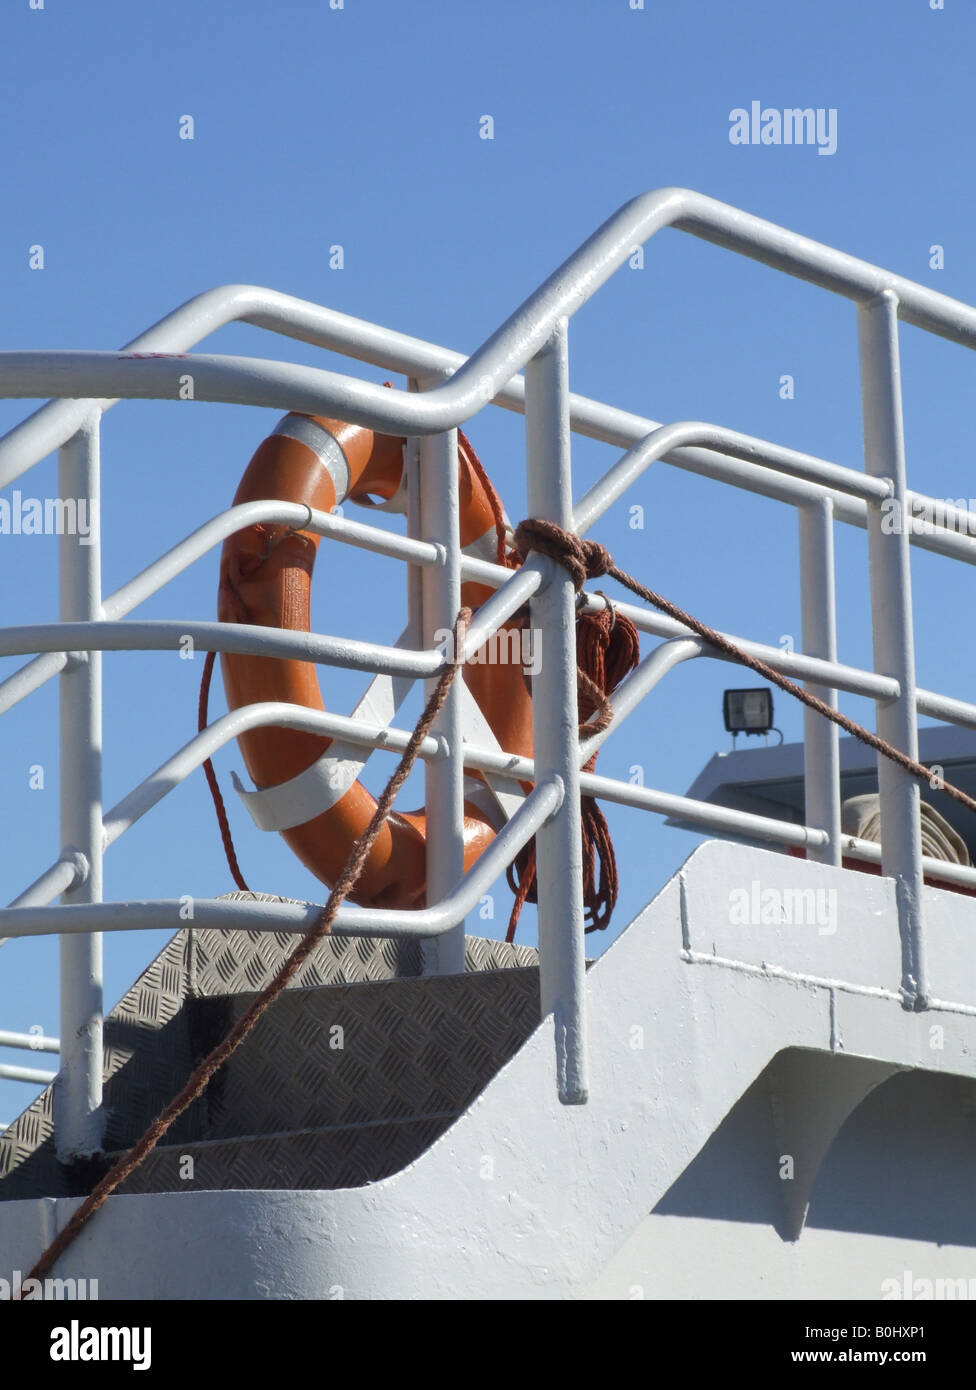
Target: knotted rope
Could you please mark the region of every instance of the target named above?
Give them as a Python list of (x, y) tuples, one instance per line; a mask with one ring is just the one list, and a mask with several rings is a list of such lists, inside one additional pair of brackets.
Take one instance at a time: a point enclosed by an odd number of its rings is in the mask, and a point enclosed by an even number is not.
[[(590, 736), (607, 728), (614, 716), (610, 696), (622, 679), (639, 663), (639, 637), (631, 620), (615, 610), (604, 594), (605, 610), (595, 614), (583, 614), (576, 620), (578, 736)], [(607, 928), (619, 894), (619, 878), (613, 845), (605, 815), (593, 796), (581, 796), (581, 827), (583, 871), (584, 932)], [(532, 549), (548, 555), (568, 571), (578, 593), (587, 579), (607, 572), (612, 560), (604, 547), (581, 539), (544, 520), (525, 520), (515, 531), (515, 547), (523, 563)], [(537, 902), (536, 854), (534, 838), (507, 869), (507, 880), (515, 898), (505, 940), (512, 942), (524, 902)], [(586, 762), (584, 772), (594, 770), (597, 753)]]
[(574, 533), (564, 530), (555, 522), (537, 519), (527, 519), (520, 523), (515, 533), (516, 546), (524, 559), (532, 549), (546, 555), (561, 565), (570, 574), (577, 594), (581, 591), (587, 579), (614, 573), (614, 567), (611, 553), (599, 542), (585, 541)]
[[(594, 542), (588, 542), (548, 521), (531, 520), (522, 523), (516, 532), (516, 543), (549, 555), (569, 571), (578, 590), (586, 578), (609, 575), (636, 595), (696, 633), (729, 659), (747, 667), (840, 727), (866, 745), (932, 786), (934, 771), (841, 713), (776, 670), (765, 661), (748, 653), (724, 635), (703, 623), (618, 568), (606, 548)], [(976, 812), (976, 800), (939, 776), (938, 788), (971, 811)]]

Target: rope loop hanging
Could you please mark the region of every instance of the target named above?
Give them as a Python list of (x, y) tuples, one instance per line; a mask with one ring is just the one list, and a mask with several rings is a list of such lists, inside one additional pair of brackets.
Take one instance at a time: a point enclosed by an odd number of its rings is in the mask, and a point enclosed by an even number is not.
[[(639, 636), (631, 620), (618, 612), (604, 594), (605, 606), (600, 613), (579, 615), (576, 622), (578, 735), (582, 739), (607, 729), (614, 716), (610, 695), (639, 662)], [(603, 930), (609, 925), (619, 893), (619, 877), (613, 845), (605, 815), (593, 796), (581, 796), (581, 829), (583, 874), (584, 932)], [(608, 550), (598, 542), (586, 541), (549, 521), (527, 518), (515, 530), (515, 546), (523, 562), (533, 550), (548, 556), (570, 573), (576, 592), (580, 593), (586, 580), (609, 573), (614, 563)], [(536, 852), (534, 838), (507, 868), (507, 881), (515, 897), (505, 939), (512, 942), (524, 902), (537, 902)], [(586, 763), (583, 771), (594, 771), (596, 753)]]

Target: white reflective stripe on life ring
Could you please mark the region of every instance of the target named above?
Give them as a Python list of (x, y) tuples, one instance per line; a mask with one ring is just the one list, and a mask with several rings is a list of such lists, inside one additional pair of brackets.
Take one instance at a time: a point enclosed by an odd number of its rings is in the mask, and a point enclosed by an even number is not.
[[(466, 684), (462, 681), (460, 688), (462, 734), (463, 742), (493, 751), (503, 751), (487, 719)], [(500, 813), (503, 824), (512, 818), (526, 797), (517, 782), (495, 778), (489, 773), (483, 773), (482, 789), (489, 792), (495, 804), (496, 814)], [(483, 811), (487, 808), (472, 796), (467, 799), (474, 801)]]
[(311, 418), (292, 413), (282, 418), (272, 432), (272, 436), (282, 436), (303, 444), (312, 450), (332, 478), (336, 504), (341, 504), (348, 495), (350, 484), (350, 469), (341, 446), (331, 433)]
[[(275, 786), (255, 791), (246, 791), (236, 774), (231, 774), (234, 786), (255, 824), (262, 830), (279, 831), (305, 824), (333, 807), (357, 781), (374, 749), (335, 740), (320, 758), (296, 777)], [(382, 674), (375, 676), (350, 717), (358, 722), (387, 726), (405, 698), (413, 682), (410, 677)], [(396, 646), (403, 646), (409, 634), (409, 628), (397, 639)]]

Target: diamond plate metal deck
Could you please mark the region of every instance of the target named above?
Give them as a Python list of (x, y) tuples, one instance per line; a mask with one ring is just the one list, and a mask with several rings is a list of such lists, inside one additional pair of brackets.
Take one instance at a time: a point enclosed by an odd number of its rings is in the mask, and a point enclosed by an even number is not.
[[(210, 1086), (205, 1138), (310, 1129), (324, 1126), (409, 1118), (463, 1109), (497, 1068), (499, 1059), (508, 1057), (538, 1023), (538, 978), (532, 969), (463, 976), (425, 978), (294, 991), (274, 1005)], [(252, 994), (211, 1002), (222, 1014), (212, 1031), (223, 1036), (253, 1000)]]
[[(465, 976), (421, 978), (418, 944), (366, 938), (326, 938), (240, 1050), (167, 1136), (168, 1143), (123, 1190), (167, 1190), (173, 1182), (173, 1152), (200, 1154), (193, 1186), (348, 1186), (385, 1176), (421, 1152), (462, 1111), (539, 1022), (536, 951), (480, 938), (467, 939)], [(111, 1152), (126, 1149), (183, 1084), (195, 1061), (220, 1039), (256, 992), (265, 986), (296, 941), (295, 935), (188, 928), (175, 936), (105, 1019), (106, 1146)], [(52, 1085), (0, 1137), (0, 1200), (78, 1193), (90, 1185), (91, 1175), (65, 1173), (54, 1157), (51, 1117)], [(277, 900), (264, 895), (232, 894), (233, 899)]]
[[(362, 1186), (389, 1176), (407, 1166), (439, 1137), (456, 1117), (450, 1116), (377, 1125), (360, 1125), (332, 1130), (313, 1130), (293, 1134), (247, 1137), (209, 1143), (160, 1146), (118, 1191), (127, 1194), (173, 1191), (250, 1189), (333, 1189)], [(192, 1177), (188, 1175), (187, 1159), (192, 1159)]]
[[(517, 969), (459, 976), (389, 981), (295, 991), (272, 1007), (200, 1099), (206, 1110), (202, 1142), (162, 1145), (121, 1190), (127, 1193), (199, 1187), (343, 1187), (379, 1180), (411, 1162), (458, 1117), (538, 1025), (538, 970)], [(250, 1003), (250, 995), (208, 1002), (219, 1007), (221, 1035)], [(193, 1159), (193, 1178), (180, 1164), (188, 1156)]]

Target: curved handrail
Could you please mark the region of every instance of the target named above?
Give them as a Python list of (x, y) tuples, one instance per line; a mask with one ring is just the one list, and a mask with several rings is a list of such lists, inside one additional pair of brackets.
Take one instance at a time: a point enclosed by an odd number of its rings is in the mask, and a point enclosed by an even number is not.
[[(464, 919), (511, 860), (563, 803), (564, 787), (558, 776), (550, 776), (538, 783), (449, 895), (432, 906), (406, 913), (393, 910), (342, 905), (333, 921), (335, 934), (375, 935), (419, 938), (444, 934)], [(107, 902), (88, 904), (10, 908), (0, 912), (0, 923), (14, 923), (13, 937), (139, 929), (147, 926), (169, 928), (182, 923), (180, 900), (148, 902)], [(255, 904), (259, 909), (276, 908), (275, 918), (282, 917), (281, 930), (306, 930), (321, 914), (321, 907), (280, 904)], [(246, 904), (229, 902), (224, 917), (231, 918)], [(203, 924), (205, 914), (194, 907), (194, 923)]]
[[(249, 402), (318, 413), (327, 409), (359, 424), (388, 432), (426, 435), (453, 429), (486, 405), (541, 348), (561, 321), (572, 316), (641, 244), (669, 225), (861, 303), (887, 292), (897, 297), (899, 318), (965, 346), (976, 347), (976, 309), (922, 285), (692, 190), (666, 187), (640, 196), (623, 205), (544, 282), (447, 380), (421, 393), (392, 390), (319, 369), (244, 358), (192, 355), (195, 399)], [(205, 326), (200, 336), (238, 318), (255, 323), (267, 314), (275, 328), (291, 314), (301, 319), (302, 304), (250, 286), (230, 286), (190, 301), (120, 353), (0, 353), (0, 378), (5, 394), (30, 396), (87, 392), (98, 405), (115, 396), (179, 399), (180, 355), (186, 336)], [(23, 423), (50, 440), (47, 451), (58, 445), (66, 411), (58, 424), (49, 414), (38, 431), (39, 412)], [(304, 306), (308, 320), (293, 335), (327, 345), (312, 320), (327, 321)], [(3, 462), (17, 440), (9, 434), (0, 444), (0, 487), (8, 481)], [(356, 349), (342, 334), (343, 351)], [(166, 342), (161, 357), (155, 344)]]
[(815, 486), (820, 497), (832, 488), (864, 500), (883, 501), (891, 495), (892, 487), (888, 479), (878, 478), (724, 427), (701, 421), (678, 421), (657, 428), (629, 449), (574, 506), (574, 529), (581, 535), (655, 462), (678, 448), (698, 445), (735, 459), (765, 467)]
[[(492, 400), (528, 406), (531, 506), (564, 526), (584, 530), (654, 458), (669, 456), (694, 471), (716, 473), (797, 503), (816, 495), (826, 526), (835, 502), (837, 517), (878, 530), (878, 504), (891, 496), (907, 507), (897, 355), (897, 317), (968, 347), (976, 346), (976, 308), (690, 190), (669, 187), (642, 196), (621, 207), (467, 359), (255, 286), (230, 286), (191, 301), (120, 352), (0, 353), (0, 396), (61, 395), (0, 440), (0, 488), (54, 448), (64, 445), (60, 471), (79, 491), (97, 492), (98, 415), (118, 397), (223, 401), (334, 415), (387, 433), (444, 436)], [(566, 322), (641, 244), (669, 225), (851, 299), (859, 305), (867, 466), (863, 474), (697, 421), (633, 430), (637, 417), (576, 399), (577, 421), (567, 383)], [(660, 811), (696, 803), (587, 774), (578, 776), (570, 582), (565, 575), (543, 588), (553, 562), (535, 559), (491, 598), (478, 618), (498, 623), (518, 595), (544, 588), (539, 615), (551, 647), (539, 692), (557, 716), (537, 745), (540, 781), (472, 870), (451, 889), (460, 799), (458, 700), (452, 699), (444, 727), (455, 754), (447, 767), (430, 768), (431, 814), (450, 839), (450, 852), (430, 878), (437, 905), (414, 914), (348, 909), (351, 931), (433, 936), (456, 925), (488, 881), (567, 798), (539, 864), (551, 883), (543, 895), (546, 939), (558, 942), (550, 967), (542, 969), (544, 1010), (553, 1008), (560, 1099), (577, 1104), (585, 1099), (582, 939), (561, 934), (563, 924), (583, 917), (577, 876), (564, 872), (578, 857), (577, 791)], [(430, 677), (444, 664), (441, 654), (233, 624), (102, 622), (97, 555), (64, 548), (62, 553), (62, 618), (84, 620), (0, 631), (0, 652), (60, 652), (13, 677), (18, 692), (48, 669), (82, 662), (81, 651), (178, 647), (189, 635), (200, 647), (319, 661), (356, 669)], [(74, 896), (98, 899), (106, 823), (101, 816), (100, 771), (69, 752), (85, 748), (99, 717), (98, 664), (70, 675), (69, 723), (62, 722), (62, 746), (78, 793), (63, 800), (62, 858), (43, 875), (45, 892), (88, 856), (92, 871)], [(410, 354), (411, 391), (392, 390), (317, 366), (186, 351), (200, 336), (238, 319), (373, 361)], [(926, 1005), (922, 950), (920, 846), (911, 837), (912, 801), (894, 784), (883, 811), (896, 831), (900, 928), (905, 952), (905, 996)], [(891, 676), (857, 674), (858, 686), (895, 685), (901, 745), (908, 747), (924, 697), (914, 686), (910, 603), (897, 605), (892, 629), (873, 581), (875, 629), (888, 644)], [(566, 426), (586, 419), (591, 433), (632, 447), (572, 514)], [(702, 652), (699, 643), (643, 611), (638, 627), (680, 639), (653, 653), (620, 688), (617, 724), (668, 669)], [(87, 1091), (61, 1134), (60, 1154), (86, 1153), (97, 1143), (100, 1053), (74, 1045), (65, 1070), (80, 1069)], [(25, 905), (12, 911), (27, 935), (51, 929), (70, 936), (84, 921), (134, 926), (130, 905), (75, 902), (54, 910)], [(432, 573), (432, 592), (452, 619), (458, 605), (459, 567), (455, 501), (447, 500), (432, 530), (453, 537), (442, 574)], [(882, 547), (878, 582), (895, 594), (908, 594), (908, 539)], [(118, 831), (169, 788), (170, 776), (141, 784), (119, 808)], [(767, 838), (822, 847), (837, 832), (773, 822), (760, 827)], [(800, 567), (829, 566), (829, 531), (809, 539)], [(62, 1036), (80, 1040), (88, 1001), (75, 993)], [(427, 465), (455, 476), (449, 439), (424, 452)], [(972, 540), (942, 535), (934, 546), (973, 559)], [(825, 579), (818, 623), (833, 633), (833, 593)], [(64, 959), (83, 979), (87, 960), (69, 943)], [(820, 661), (834, 688), (844, 688), (845, 667)], [(720, 827), (729, 814), (717, 808), (705, 813)], [(419, 560), (418, 552), (398, 543), (399, 558)], [(148, 582), (145, 574), (130, 582), (129, 598)], [(142, 904), (151, 919), (166, 904)], [(468, 632), (469, 644), (479, 636), (477, 619)], [(179, 754), (162, 770), (175, 775)], [(566, 727), (573, 745), (554, 737)], [(956, 716), (976, 712), (955, 702)]]

